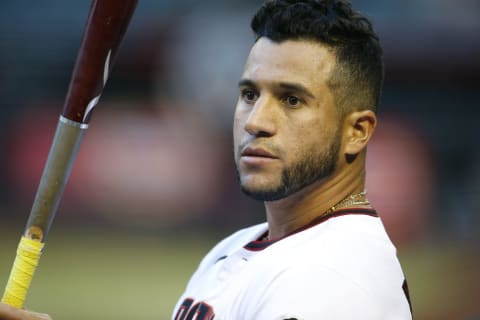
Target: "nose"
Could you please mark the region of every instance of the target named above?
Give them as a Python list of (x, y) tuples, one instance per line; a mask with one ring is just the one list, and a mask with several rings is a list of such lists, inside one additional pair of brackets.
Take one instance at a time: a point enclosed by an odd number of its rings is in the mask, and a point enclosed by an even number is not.
[(267, 96), (261, 96), (256, 102), (254, 106), (249, 110), (247, 118), (245, 122), (245, 130), (250, 134), (257, 137), (269, 137), (275, 135), (277, 127), (276, 126), (275, 116), (274, 103), (273, 99)]

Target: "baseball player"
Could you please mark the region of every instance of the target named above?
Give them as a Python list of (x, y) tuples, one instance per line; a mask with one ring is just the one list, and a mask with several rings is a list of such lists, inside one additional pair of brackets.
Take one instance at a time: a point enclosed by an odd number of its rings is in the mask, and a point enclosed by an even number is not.
[(255, 199), (264, 201), (267, 222), (238, 231), (220, 242), (206, 255), (193, 275), (172, 314), (172, 320), (284, 320), (291, 319), (320, 320), (404, 320), (412, 318), (407, 285), (396, 252), (377, 213), (368, 199), (365, 189), (365, 161), (367, 145), (375, 129), (383, 79), (382, 48), (369, 20), (353, 9), (347, 0), (267, 0), (253, 17), (251, 26), (256, 36), (239, 82), (239, 96), (234, 119), (234, 153), (239, 181), (243, 192)]

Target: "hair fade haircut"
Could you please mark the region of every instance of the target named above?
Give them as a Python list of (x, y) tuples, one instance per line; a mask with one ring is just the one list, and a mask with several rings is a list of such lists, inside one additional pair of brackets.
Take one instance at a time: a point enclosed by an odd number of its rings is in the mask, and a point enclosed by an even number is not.
[(280, 43), (287, 40), (314, 41), (321, 43), (331, 48), (336, 58), (336, 64), (329, 81), (329, 86), (332, 90), (337, 107), (342, 115), (355, 111), (369, 109), (376, 112), (379, 104), (384, 78), (383, 51), (377, 35), (374, 31), (369, 20), (358, 12), (353, 10), (350, 2), (346, 0), (267, 0), (254, 16), (251, 22), (251, 27), (257, 39), (265, 37), (275, 42)]

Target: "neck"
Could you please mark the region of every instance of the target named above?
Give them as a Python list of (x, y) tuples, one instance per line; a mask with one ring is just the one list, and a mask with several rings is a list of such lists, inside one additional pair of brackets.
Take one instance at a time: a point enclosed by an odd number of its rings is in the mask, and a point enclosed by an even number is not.
[[(345, 199), (352, 195), (358, 194), (365, 190), (364, 167), (359, 170), (349, 169), (341, 171), (324, 180), (319, 181), (306, 187), (298, 192), (286, 198), (277, 201), (265, 202), (266, 214), (269, 227), (269, 238), (274, 239), (282, 237), (287, 235), (311, 222), (313, 219), (326, 213), (333, 207), (339, 204)], [(348, 172), (354, 170), (355, 172)]]

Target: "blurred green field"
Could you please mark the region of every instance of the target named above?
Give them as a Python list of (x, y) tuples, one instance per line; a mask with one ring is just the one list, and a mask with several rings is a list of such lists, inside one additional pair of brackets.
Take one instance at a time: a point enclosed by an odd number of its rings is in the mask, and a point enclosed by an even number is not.
[[(219, 239), (220, 235), (181, 233), (161, 236), (140, 234), (124, 234), (110, 230), (106, 233), (99, 230), (67, 230), (61, 225), (49, 237), (45, 251), (29, 292), (26, 307), (51, 314), (55, 320), (106, 319), (169, 319), (173, 307), (191, 274), (206, 251)], [(480, 269), (479, 251), (453, 245), (437, 244), (420, 246), (399, 252), (409, 283), (416, 319), (477, 319), (471, 316), (480, 315), (480, 281), (477, 274)], [(0, 225), (0, 286), (4, 287), (13, 261), (21, 227)]]
[[(31, 286), (26, 304), (27, 308), (49, 313), (55, 319), (147, 319), (169, 319), (173, 307), (183, 290), (189, 277), (196, 267), (200, 259), (213, 244), (215, 240), (207, 236), (195, 236), (188, 234), (164, 237), (149, 235), (141, 235), (103, 234), (97, 231), (84, 232), (63, 230), (62, 232), (54, 232), (50, 235), (43, 255)], [(6, 283), (14, 257), (21, 227), (15, 234), (2, 226), (0, 230), (0, 283), (2, 290)]]

